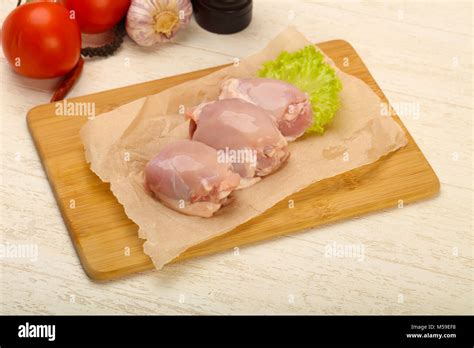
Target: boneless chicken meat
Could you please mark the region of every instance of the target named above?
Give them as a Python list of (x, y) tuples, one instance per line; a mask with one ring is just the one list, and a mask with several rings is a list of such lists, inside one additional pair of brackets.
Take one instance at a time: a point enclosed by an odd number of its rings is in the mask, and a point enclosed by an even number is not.
[(184, 214), (205, 217), (209, 217), (230, 201), (230, 194), (240, 183), (240, 176), (233, 172), (230, 163), (219, 163), (217, 151), (213, 148), (200, 142), (189, 140), (179, 140), (164, 146), (158, 154), (148, 162), (145, 168), (145, 188), (168, 207)]
[(263, 109), (244, 100), (232, 98), (203, 103), (186, 115), (191, 119), (190, 126), (190, 134), (193, 140), (204, 143), (216, 149), (224, 160), (231, 161), (234, 170), (242, 177), (240, 187), (246, 187), (255, 183), (262, 177), (274, 172), (285, 162), (289, 155), (288, 145), (286, 140), (278, 129), (277, 125), (272, 117)]
[(288, 141), (292, 141), (304, 134), (306, 130), (311, 126), (313, 121), (311, 105), (307, 95), (296, 87), (291, 84), (278, 80), (266, 78), (245, 78), (241, 79), (231, 78), (224, 82), (219, 99), (238, 98), (242, 99), (248, 102), (253, 103), (269, 112), (274, 117), (279, 129)]

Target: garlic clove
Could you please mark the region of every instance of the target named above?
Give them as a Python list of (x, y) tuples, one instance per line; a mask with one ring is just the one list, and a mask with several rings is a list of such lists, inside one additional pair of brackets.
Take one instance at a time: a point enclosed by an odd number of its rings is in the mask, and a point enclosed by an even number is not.
[(133, 0), (127, 15), (126, 27), (128, 35), (138, 44), (142, 46), (150, 46), (156, 43), (172, 41), (178, 31), (188, 26), (192, 15), (192, 6), (190, 0), (150, 0), (146, 1), (140, 0)]

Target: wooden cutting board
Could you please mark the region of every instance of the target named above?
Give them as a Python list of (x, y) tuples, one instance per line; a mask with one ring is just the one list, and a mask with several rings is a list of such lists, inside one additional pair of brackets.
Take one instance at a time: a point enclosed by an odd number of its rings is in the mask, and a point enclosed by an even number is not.
[[(47, 104), (33, 108), (27, 115), (28, 125), (70, 234), (85, 271), (93, 279), (106, 280), (153, 268), (151, 261), (142, 251), (143, 240), (139, 239), (137, 234), (138, 228), (125, 214), (123, 209), (109, 189), (109, 184), (103, 183), (90, 169), (84, 158), (84, 150), (79, 137), (79, 129), (87, 121), (87, 117), (55, 117), (55, 104)], [(400, 124), (407, 134), (409, 142), (406, 147), (386, 156), (374, 163), (312, 185), (288, 198), (293, 200), (299, 209), (288, 209), (288, 200), (284, 200), (259, 216), (228, 233), (193, 247), (173, 261), (204, 255), (343, 219), (386, 208), (394, 208), (401, 203), (405, 204), (434, 195), (439, 191), (439, 181), (426, 159), (398, 117), (394, 115), (395, 120)], [(148, 95), (157, 93), (174, 85), (206, 75), (223, 67), (219, 66), (176, 76), (71, 99), (72, 102), (95, 102), (97, 114), (112, 110), (118, 106)], [(346, 41), (336, 40), (317, 44), (321, 49), (332, 58), (340, 69), (363, 80), (386, 102), (385, 97), (354, 49)], [(342, 66), (346, 57), (350, 63), (348, 67)]]

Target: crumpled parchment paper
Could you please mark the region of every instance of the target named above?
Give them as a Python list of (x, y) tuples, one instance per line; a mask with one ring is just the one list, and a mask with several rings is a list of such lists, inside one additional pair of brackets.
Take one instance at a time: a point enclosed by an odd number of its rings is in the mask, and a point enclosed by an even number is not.
[(81, 131), (81, 137), (85, 147), (87, 161), (91, 163), (91, 169), (104, 181), (109, 183), (113, 193), (124, 207), (127, 216), (139, 226), (139, 236), (145, 240), (144, 251), (150, 257), (158, 270), (190, 247), (213, 237), (220, 235), (257, 216), (283, 199), (317, 181), (334, 176), (375, 161), (384, 155), (406, 145), (407, 140), (403, 131), (391, 117), (381, 115), (381, 100), (364, 82), (337, 69), (343, 88), (341, 95), (342, 106), (329, 129), (323, 135), (306, 136), (290, 144), (291, 155), (287, 164), (277, 172), (267, 177), (252, 187), (235, 192), (235, 201), (210, 218), (191, 217), (175, 212), (149, 196), (143, 188), (143, 170), (148, 160), (158, 153), (165, 143), (188, 137), (188, 123), (180, 111), (205, 101), (217, 99), (221, 83), (229, 77), (254, 77), (262, 63), (275, 58), (283, 50), (291, 52), (311, 44), (300, 32), (290, 27), (273, 39), (264, 50), (240, 62), (238, 66), (228, 67), (201, 78), (183, 83), (155, 95), (140, 99), (88, 121)]

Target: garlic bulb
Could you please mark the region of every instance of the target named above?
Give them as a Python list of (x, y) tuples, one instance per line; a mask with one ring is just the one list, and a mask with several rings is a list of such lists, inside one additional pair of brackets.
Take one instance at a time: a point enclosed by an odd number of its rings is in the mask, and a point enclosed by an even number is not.
[(150, 46), (159, 42), (167, 42), (171, 40), (180, 29), (184, 28), (189, 24), (192, 14), (192, 6), (190, 0), (133, 0), (127, 15), (126, 28), (128, 35), (138, 44), (142, 46)]

